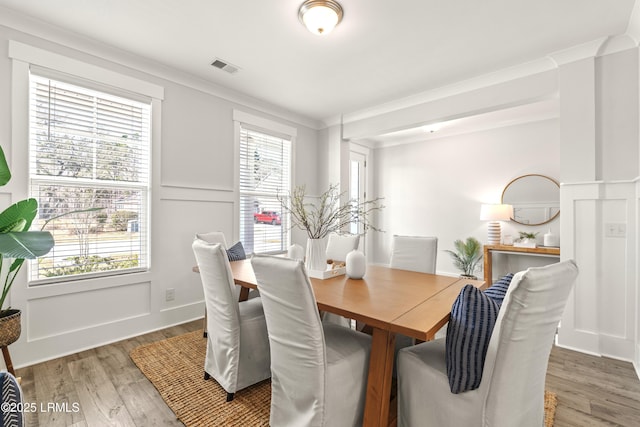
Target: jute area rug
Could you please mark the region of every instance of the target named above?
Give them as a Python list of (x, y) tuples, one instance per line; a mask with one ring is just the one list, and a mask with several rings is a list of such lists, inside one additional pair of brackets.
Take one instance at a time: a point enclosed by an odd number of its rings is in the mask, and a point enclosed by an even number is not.
[[(269, 426), (270, 399), (271, 395), (270, 379), (235, 393), (234, 401), (226, 402), (226, 391), (213, 379), (205, 381), (203, 368), (206, 348), (206, 341), (201, 330), (137, 347), (131, 351), (130, 356), (133, 361), (158, 390), (163, 399), (176, 415), (178, 419), (188, 427), (211, 426)], [(552, 427), (557, 403), (556, 395), (545, 390), (545, 427)]]

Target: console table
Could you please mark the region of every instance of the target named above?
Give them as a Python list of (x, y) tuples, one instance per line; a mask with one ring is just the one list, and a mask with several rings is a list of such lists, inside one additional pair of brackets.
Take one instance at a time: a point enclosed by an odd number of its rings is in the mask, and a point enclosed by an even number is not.
[(516, 247), (509, 245), (484, 245), (484, 279), (489, 287), (493, 283), (492, 278), (492, 266), (493, 262), (492, 257), (493, 252), (511, 254), (534, 255), (541, 256), (560, 257), (560, 248), (556, 247), (540, 247), (532, 248)]

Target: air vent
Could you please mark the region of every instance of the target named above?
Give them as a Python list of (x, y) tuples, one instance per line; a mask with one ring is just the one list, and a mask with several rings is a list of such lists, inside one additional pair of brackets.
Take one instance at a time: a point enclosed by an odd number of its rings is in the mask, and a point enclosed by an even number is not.
[(231, 74), (232, 74), (236, 73), (239, 69), (239, 67), (235, 66), (226, 61), (219, 58), (215, 58), (215, 60), (210, 64), (213, 66), (217, 68), (225, 71)]

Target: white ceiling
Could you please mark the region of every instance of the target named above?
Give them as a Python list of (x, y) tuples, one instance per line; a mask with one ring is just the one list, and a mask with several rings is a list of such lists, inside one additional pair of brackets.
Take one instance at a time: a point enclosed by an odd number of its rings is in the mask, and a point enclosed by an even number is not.
[[(635, 0), (340, 0), (344, 10), (344, 20), (329, 36), (321, 37), (309, 33), (298, 20), (297, 13), (301, 0), (0, 0), (0, 6), (63, 28), (75, 34), (119, 48), (211, 83), (231, 89), (317, 121), (324, 121), (341, 114), (353, 113), (483, 74), (537, 60), (550, 54), (594, 39), (626, 33)], [(240, 68), (236, 74), (228, 74), (209, 65), (216, 56)]]

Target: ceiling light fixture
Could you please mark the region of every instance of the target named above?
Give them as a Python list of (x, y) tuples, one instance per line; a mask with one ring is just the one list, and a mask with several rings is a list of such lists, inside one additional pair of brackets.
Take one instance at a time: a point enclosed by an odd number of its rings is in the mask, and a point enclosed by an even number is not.
[(298, 15), (300, 20), (307, 28), (311, 32), (317, 35), (325, 35), (330, 33), (336, 25), (341, 22), (343, 15), (343, 10), (340, 4), (333, 0), (307, 0), (300, 6)]

